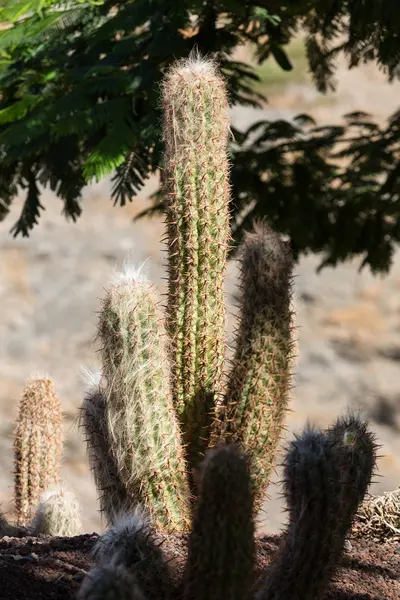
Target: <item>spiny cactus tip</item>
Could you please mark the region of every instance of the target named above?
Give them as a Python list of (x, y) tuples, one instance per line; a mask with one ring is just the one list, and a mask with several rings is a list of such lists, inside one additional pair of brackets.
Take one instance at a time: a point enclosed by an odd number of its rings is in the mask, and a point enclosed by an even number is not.
[(92, 550), (93, 554), (98, 560), (107, 559), (114, 557), (121, 552), (121, 548), (125, 545), (125, 540), (134, 538), (138, 533), (149, 529), (149, 520), (145, 511), (141, 506), (137, 506), (134, 511), (127, 514), (120, 514), (113, 519), (114, 525), (107, 530), (99, 539)]
[(101, 380), (102, 374), (100, 369), (93, 367), (86, 366), (82, 366), (80, 370), (80, 376), (84, 386), (86, 392), (89, 393), (99, 388)]
[(186, 79), (194, 78), (195, 79), (200, 76), (215, 75), (216, 71), (216, 61), (211, 56), (202, 56), (197, 48), (194, 48), (187, 58), (177, 61), (173, 66), (173, 72)]
[(116, 284), (125, 282), (130, 283), (144, 283), (148, 282), (148, 278), (145, 271), (145, 267), (147, 260), (144, 261), (140, 264), (136, 264), (132, 261), (128, 260), (123, 263), (122, 267), (117, 267), (111, 276), (111, 283)]

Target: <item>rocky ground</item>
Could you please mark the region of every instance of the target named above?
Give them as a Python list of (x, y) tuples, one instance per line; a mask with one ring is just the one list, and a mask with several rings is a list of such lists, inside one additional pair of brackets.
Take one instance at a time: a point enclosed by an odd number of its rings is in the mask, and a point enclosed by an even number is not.
[[(149, 278), (163, 285), (165, 256), (159, 241), (164, 230), (160, 220), (132, 222), (132, 218), (146, 203), (145, 193), (128, 208), (114, 208), (109, 198), (109, 182), (105, 182), (86, 190), (83, 215), (77, 224), (67, 223), (61, 215), (61, 203), (48, 192), (42, 197), (47, 210), (29, 239), (13, 239), (8, 232), (20, 209), (20, 201), (16, 203), (10, 215), (0, 226), (0, 340), (0, 502), (12, 515), (12, 434), (17, 405), (24, 383), (31, 376), (46, 373), (52, 377), (63, 404), (66, 440), (63, 475), (67, 484), (77, 493), (82, 507), (85, 532), (100, 531), (101, 524), (97, 511), (96, 493), (90, 476), (81, 433), (77, 426), (78, 408), (82, 401), (83, 389), (80, 373), (82, 365), (98, 365), (93, 343), (99, 299), (114, 267), (130, 257), (136, 264), (146, 261)], [(368, 417), (381, 445), (380, 474), (371, 490), (377, 494), (400, 486), (400, 253), (396, 253), (393, 269), (387, 277), (373, 277), (367, 270), (359, 273), (356, 261), (316, 274), (319, 257), (304, 257), (296, 267), (295, 290), (299, 331), (299, 353), (290, 415), (287, 420), (288, 438), (309, 419), (326, 426), (349, 406)], [(319, 122), (335, 122), (345, 112), (358, 108), (369, 110), (382, 118), (397, 106), (399, 86), (384, 85), (381, 75), (369, 67), (348, 73), (342, 68), (338, 93), (326, 99), (319, 96), (307, 82), (286, 85), (270, 94), (270, 103), (263, 111), (235, 110), (232, 115), (236, 125), (244, 127), (264, 115), (290, 117), (307, 109), (318, 117)], [(270, 487), (271, 498), (259, 520), (263, 531), (277, 532), (283, 523), (279, 486)], [(227, 301), (232, 304), (236, 272), (232, 262), (227, 282)], [(151, 181), (145, 192), (154, 189), (155, 182)]]
[[(89, 554), (97, 539), (96, 535), (88, 534), (74, 538), (28, 538), (19, 540), (11, 538), (0, 540), (0, 600), (68, 600), (74, 598), (86, 573), (94, 563)], [(353, 540), (351, 550), (344, 555), (327, 593), (326, 600), (397, 600), (400, 596), (400, 545), (395, 543), (388, 543), (382, 546), (363, 540)], [(258, 539), (255, 578), (257, 582), (256, 589), (262, 584), (263, 577), (278, 550), (279, 536), (267, 537)], [(184, 561), (184, 544), (181, 539), (170, 537), (165, 540), (162, 546), (176, 580), (179, 581)]]

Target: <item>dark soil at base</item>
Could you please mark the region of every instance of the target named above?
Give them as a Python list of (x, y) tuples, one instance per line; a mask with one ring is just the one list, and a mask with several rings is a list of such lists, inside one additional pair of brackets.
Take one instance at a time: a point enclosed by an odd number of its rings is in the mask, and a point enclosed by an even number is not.
[[(74, 598), (84, 576), (93, 564), (90, 552), (98, 537), (96, 534), (67, 538), (4, 538), (0, 540), (0, 600), (66, 600)], [(400, 544), (395, 542), (382, 544), (371, 541), (357, 539), (351, 541), (352, 549), (344, 555), (327, 594), (324, 600), (400, 600)], [(257, 571), (258, 578), (267, 568), (278, 548), (279, 536), (258, 538)], [(172, 560), (171, 565), (178, 578), (185, 558), (185, 542), (183, 538), (168, 537), (163, 547), (168, 558)]]

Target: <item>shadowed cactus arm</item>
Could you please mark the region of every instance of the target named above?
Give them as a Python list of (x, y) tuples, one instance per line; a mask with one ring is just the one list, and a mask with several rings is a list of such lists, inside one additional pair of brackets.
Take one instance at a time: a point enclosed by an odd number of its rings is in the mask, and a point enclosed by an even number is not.
[(233, 445), (227, 445), (209, 451), (206, 455), (202, 468), (197, 505), (189, 541), (188, 557), (184, 585), (184, 600), (242, 600), (247, 598), (252, 582), (254, 555), (254, 532), (253, 509), (249, 466), (247, 458)]
[(208, 443), (209, 428), (214, 416), (215, 405), (222, 391), (225, 331), (224, 279), (229, 232), (229, 195), (227, 147), (229, 131), (228, 104), (224, 82), (212, 61), (198, 58), (190, 58), (174, 64), (164, 80), (163, 91), (165, 157), (164, 187), (167, 201), (167, 226), (169, 250), (169, 286), (167, 312), (167, 322), (171, 343), (173, 399), (181, 422), (184, 440), (187, 445), (190, 467), (196, 467), (202, 459)]
[(287, 245), (266, 225), (260, 223), (255, 226), (254, 232), (246, 234), (241, 250), (240, 264), (241, 276), (240, 322), (236, 336), (235, 352), (228, 381), (226, 395), (219, 420), (214, 425), (214, 437), (239, 443), (251, 457), (255, 504), (258, 509), (274, 465), (277, 446), (280, 438), (289, 397), (293, 348), (293, 329), (291, 303), (292, 258)]
[(63, 440), (62, 433), (61, 405), (50, 380), (44, 378), (30, 381), (25, 388), (20, 404), (15, 433), (14, 446), (15, 471), (14, 478), (14, 497), (18, 525), (26, 525), (30, 520), (33, 510), (39, 502), (40, 497), (43, 492), (59, 484), (59, 472)]
[(107, 524), (111, 525), (120, 514), (125, 514), (134, 508), (135, 504), (132, 498), (128, 495), (127, 490), (121, 478), (112, 450), (108, 428), (107, 413), (107, 404), (104, 390), (100, 386), (100, 374), (96, 377), (92, 377), (81, 408), (80, 421), (85, 433), (89, 463), (95, 480), (96, 488), (100, 495), (100, 510), (106, 518)]
[[(365, 424), (352, 419), (339, 421), (328, 432), (320, 432), (309, 429), (292, 443), (284, 464), (285, 492), (290, 520), (280, 553), (269, 573), (257, 600), (317, 600), (323, 596), (333, 572), (342, 554), (346, 537), (357, 509), (364, 497), (372, 477), (376, 456), (375, 443)], [(354, 442), (352, 448), (348, 442), (348, 435)]]
[(107, 289), (100, 314), (99, 335), (101, 341), (102, 373), (104, 377), (104, 392), (107, 404), (107, 429), (114, 458), (127, 493), (135, 504), (141, 503), (150, 514), (153, 523), (162, 530), (179, 531), (187, 527), (189, 516), (189, 505), (185, 463), (178, 422), (174, 413), (169, 386), (169, 367), (164, 347), (165, 339), (159, 312), (153, 289), (141, 274), (128, 272), (123, 274)]

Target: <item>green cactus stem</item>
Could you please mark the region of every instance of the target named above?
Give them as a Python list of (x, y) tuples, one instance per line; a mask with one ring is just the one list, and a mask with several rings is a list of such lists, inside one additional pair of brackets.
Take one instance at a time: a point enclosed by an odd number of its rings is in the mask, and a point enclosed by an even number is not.
[(189, 542), (187, 565), (184, 581), (184, 600), (242, 600), (248, 596), (252, 580), (254, 555), (254, 529), (252, 495), (249, 467), (246, 457), (233, 445), (227, 445), (209, 451), (206, 455), (200, 476), (199, 495)]
[(100, 315), (99, 334), (101, 342), (102, 372), (104, 379), (104, 392), (107, 404), (107, 425), (112, 451), (126, 492), (135, 504), (142, 504), (149, 513), (153, 524), (160, 530), (181, 531), (187, 528), (189, 520), (189, 505), (185, 463), (178, 422), (174, 413), (169, 386), (169, 367), (165, 349), (165, 337), (154, 291), (146, 279), (138, 273), (126, 271), (107, 288)]
[(242, 246), (240, 259), (241, 275), (240, 321), (236, 335), (235, 352), (231, 367), (225, 398), (219, 419), (214, 425), (213, 438), (239, 443), (251, 458), (255, 508), (258, 509), (271, 474), (288, 404), (291, 379), (291, 368), (293, 356), (293, 316), (291, 307), (292, 258), (286, 243), (282, 242), (278, 234), (262, 223), (257, 223), (252, 233), (247, 233)]
[(46, 378), (31, 380), (26, 386), (20, 403), (16, 426), (14, 444), (15, 478), (14, 493), (17, 524), (24, 526), (29, 522), (43, 492), (59, 484), (59, 472), (62, 447), (62, 426), (60, 401), (55, 392), (52, 382)]
[(164, 187), (167, 205), (167, 230), (169, 250), (169, 285), (167, 311), (167, 325), (171, 343), (173, 400), (180, 418), (191, 469), (201, 462), (208, 444), (210, 425), (214, 417), (215, 405), (222, 393), (225, 329), (224, 280), (229, 234), (229, 195), (227, 145), (229, 133), (228, 103), (224, 82), (212, 61), (192, 57), (175, 63), (165, 77), (163, 92), (165, 157)]

